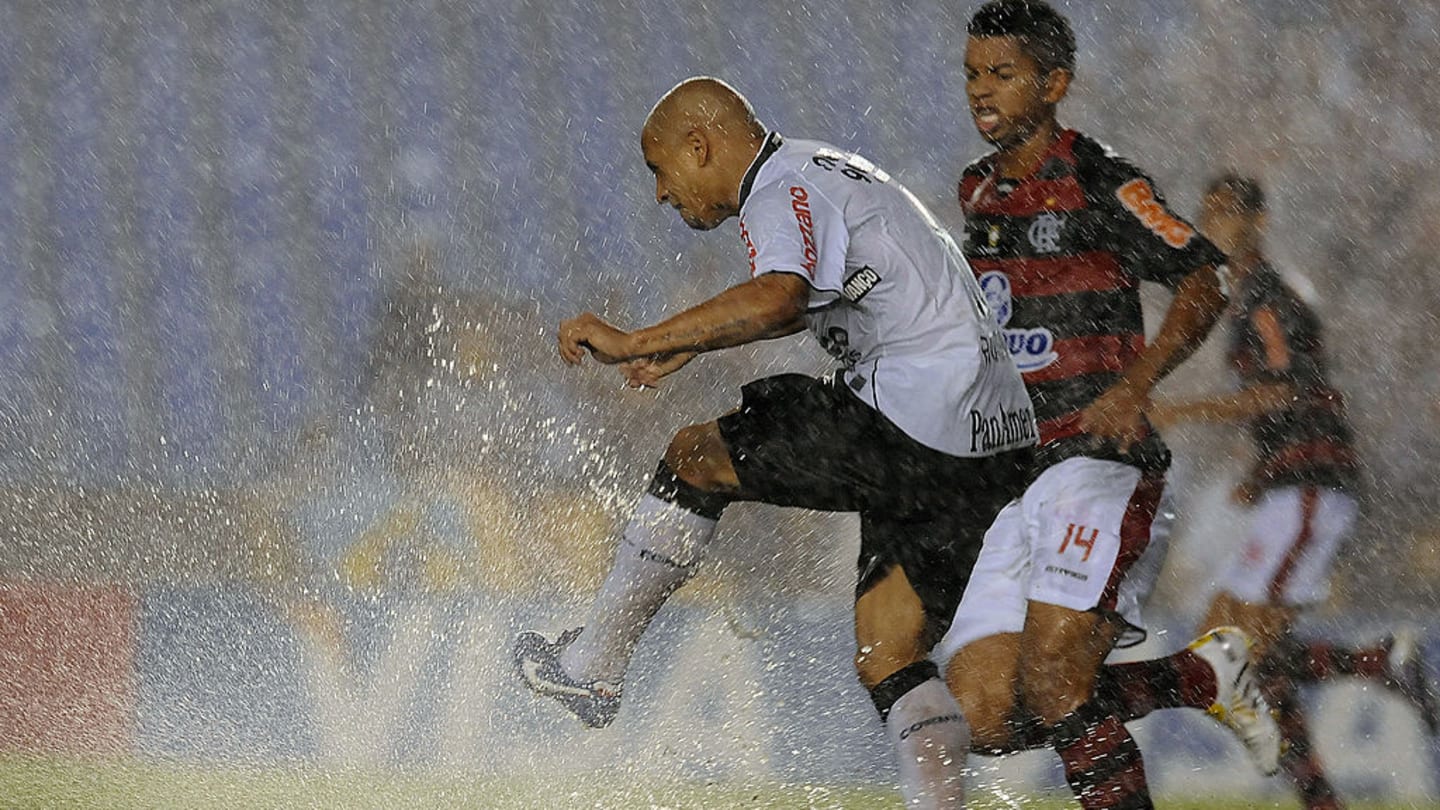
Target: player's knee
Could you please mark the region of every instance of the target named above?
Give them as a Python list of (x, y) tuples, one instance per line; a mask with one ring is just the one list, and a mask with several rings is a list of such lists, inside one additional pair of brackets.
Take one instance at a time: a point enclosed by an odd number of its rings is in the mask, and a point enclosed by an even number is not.
[(647, 489), (648, 494), (667, 502), (672, 503), (689, 512), (717, 521), (730, 501), (729, 497), (723, 493), (709, 491), (695, 486), (677, 474), (670, 465), (667, 459), (661, 459)]
[(934, 641), (927, 643), (927, 616), (924, 604), (911, 585), (902, 567), (895, 564), (882, 576), (870, 583), (855, 604), (855, 632), (857, 651), (854, 661), (857, 674), (863, 684), (869, 689), (908, 665), (925, 659)]
[(680, 429), (673, 438), (664, 454), (664, 462), (681, 481), (698, 490), (709, 492), (725, 491), (734, 487), (733, 470), (729, 461), (728, 451), (713, 422), (702, 425), (693, 425)]
[(947, 685), (959, 705), (972, 733), (972, 749), (979, 751), (992, 750), (1006, 750), (1012, 738), (1011, 721), (1016, 705), (1013, 681), (1008, 678), (978, 676), (953, 659), (945, 671)]
[(913, 656), (899, 655), (882, 644), (868, 645), (859, 646), (856, 652), (853, 661), (857, 678), (867, 690), (872, 690), (888, 677), (915, 661)]
[(1087, 677), (1066, 667), (1063, 660), (1056, 663), (1042, 663), (1022, 668), (1020, 680), (1020, 699), (1028, 711), (1048, 724), (1057, 723), (1076, 710), (1088, 700), (1093, 687), (1093, 673)]
[[(911, 662), (876, 682), (865, 684), (873, 703), (882, 720), (886, 719), (892, 706), (902, 697), (918, 686), (930, 680), (939, 678), (939, 669), (931, 660)], [(866, 682), (862, 673), (862, 683)]]

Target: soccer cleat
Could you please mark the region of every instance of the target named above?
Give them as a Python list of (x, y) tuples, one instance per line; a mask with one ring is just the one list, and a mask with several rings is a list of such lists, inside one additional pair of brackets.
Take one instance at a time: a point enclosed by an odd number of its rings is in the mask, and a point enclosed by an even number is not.
[(1403, 626), (1396, 630), (1387, 643), (1386, 678), (1387, 685), (1398, 692), (1415, 706), (1431, 737), (1440, 731), (1440, 697), (1436, 693), (1428, 673), (1416, 629), (1411, 626)]
[(603, 681), (580, 682), (570, 677), (561, 666), (560, 657), (561, 651), (579, 636), (583, 628), (575, 628), (561, 634), (553, 643), (538, 633), (527, 631), (517, 636), (514, 648), (514, 658), (517, 672), (526, 685), (538, 694), (555, 699), (590, 728), (602, 728), (610, 724), (618, 712), (621, 694), (620, 687)]
[(1211, 630), (1191, 643), (1188, 648), (1211, 666), (1215, 674), (1217, 687), (1215, 700), (1206, 712), (1234, 733), (1242, 743), (1259, 770), (1267, 776), (1278, 772), (1283, 739), (1268, 705), (1261, 694), (1252, 668), (1251, 651), (1252, 643), (1248, 635), (1236, 627), (1219, 627)]

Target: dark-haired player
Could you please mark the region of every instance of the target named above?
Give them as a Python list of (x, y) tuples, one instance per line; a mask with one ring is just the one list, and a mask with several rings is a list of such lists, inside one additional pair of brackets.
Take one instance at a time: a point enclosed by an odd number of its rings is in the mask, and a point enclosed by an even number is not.
[(624, 530), (612, 567), (582, 626), (551, 641), (535, 633), (521, 634), (514, 649), (518, 673), (534, 691), (558, 701), (592, 727), (614, 719), (632, 651), (659, 607), (695, 572), (728, 503), (750, 501), (861, 514), (861, 548), (855, 608), (856, 667), (900, 756), (902, 788), (910, 805), (957, 807), (963, 800), (962, 766), (968, 747), (964, 718), (929, 655), (953, 614), (985, 528), (1028, 479), (1036, 426), (1026, 390), (959, 247), (911, 193), (868, 160), (820, 142), (785, 138), (764, 128), (742, 96), (719, 80), (701, 77), (681, 83), (656, 104), (640, 133), (642, 152), (656, 180), (656, 201), (672, 206), (690, 227), (707, 231), (736, 216), (749, 258), (749, 279), (657, 324), (626, 332), (587, 312), (560, 324), (559, 351), (566, 363), (577, 364), (586, 356), (620, 367), (631, 385), (653, 385), (698, 354), (809, 329), (843, 366), (825, 380), (789, 373), (745, 385), (738, 410), (677, 432)]
[(1211, 604), (1205, 623), (1240, 626), (1255, 640), (1265, 696), (1276, 711), (1288, 746), (1280, 762), (1296, 784), (1306, 809), (1335, 808), (1340, 806), (1311, 748), (1296, 686), (1346, 675), (1373, 679), (1413, 701), (1432, 734), (1440, 718), (1413, 631), (1403, 630), (1372, 649), (1347, 649), (1322, 641), (1302, 641), (1293, 632), (1298, 612), (1328, 597), (1330, 570), (1339, 547), (1350, 533), (1357, 517), (1357, 461), (1341, 394), (1331, 386), (1317, 317), (1261, 255), (1266, 216), (1264, 192), (1254, 179), (1226, 173), (1208, 185), (1199, 220), (1201, 231), (1228, 255), (1234, 289), (1229, 360), (1241, 383), (1237, 392), (1193, 401), (1152, 406), (1149, 417), (1159, 428), (1182, 422), (1247, 423), (1256, 449), (1257, 464), (1235, 494), (1249, 508), (1248, 525), (1239, 550), (1218, 580), (1222, 588)]
[[(1140, 752), (1123, 721), (1157, 699), (1211, 706), (1240, 736), (1265, 768), (1276, 758), (1275, 727), (1247, 675), (1248, 642), (1238, 629), (1211, 633), (1171, 658), (1123, 667), (1101, 667), (1113, 648), (1143, 631), (1139, 608), (1157, 576), (1171, 519), (1164, 492), (1170, 453), (1144, 417), (1152, 387), (1199, 346), (1227, 304), (1222, 252), (1171, 211), (1146, 175), (1089, 137), (1061, 126), (1056, 115), (1074, 74), (1075, 40), (1068, 21), (1043, 1), (999, 0), (982, 6), (969, 22), (965, 61), (967, 98), (974, 125), (996, 150), (965, 168), (958, 190), (967, 230), (963, 249), (999, 319), (1033, 401), (1041, 430), (1040, 474), (1022, 498), (1002, 511), (989, 533), (950, 631), (937, 652), (972, 728), (975, 747), (1001, 751), (1042, 741), (1054, 746), (1083, 808), (1141, 808), (1151, 806)], [(1175, 294), (1154, 340), (1145, 343), (1139, 282), (1161, 282)]]

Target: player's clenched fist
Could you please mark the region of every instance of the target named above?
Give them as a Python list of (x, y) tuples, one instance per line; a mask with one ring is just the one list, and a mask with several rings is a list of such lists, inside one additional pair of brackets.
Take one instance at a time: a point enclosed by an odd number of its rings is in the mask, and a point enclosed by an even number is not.
[(1106, 391), (1081, 412), (1080, 425), (1083, 430), (1094, 436), (1115, 441), (1123, 452), (1133, 444), (1143, 439), (1147, 431), (1144, 415), (1150, 404), (1146, 393), (1123, 381)]
[(587, 312), (562, 322), (558, 333), (559, 353), (566, 364), (575, 365), (580, 363), (587, 350), (597, 361), (608, 365), (617, 363), (629, 358), (627, 333), (607, 323), (592, 313)]

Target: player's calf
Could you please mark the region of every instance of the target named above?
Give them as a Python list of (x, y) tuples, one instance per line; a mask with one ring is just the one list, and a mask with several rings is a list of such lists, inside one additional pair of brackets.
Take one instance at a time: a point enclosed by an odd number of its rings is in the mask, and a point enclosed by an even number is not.
[(857, 674), (869, 692), (898, 757), (901, 791), (908, 808), (963, 808), (964, 766), (970, 743), (968, 727), (936, 664), (926, 658), (927, 611), (901, 566), (895, 565), (867, 588), (856, 603)]
[(1023, 734), (1028, 723), (1017, 719), (1015, 685), (1019, 633), (1003, 633), (978, 639), (961, 648), (950, 660), (945, 674), (949, 687), (970, 727), (972, 752), (997, 755), (1048, 745), (1043, 738), (1037, 741)]
[(970, 735), (965, 719), (934, 663), (927, 660), (912, 664), (884, 679), (871, 690), (871, 697), (886, 727), (887, 735), (896, 751), (900, 770), (901, 791), (907, 808), (958, 808), (964, 806), (964, 763), (970, 747)]
[(923, 643), (927, 622), (925, 607), (901, 566), (892, 564), (883, 574), (869, 583), (855, 604), (855, 632), (857, 651), (854, 660), (857, 675), (863, 685), (873, 693), (880, 683), (906, 667), (924, 660), (928, 651)]
[[(554, 644), (535, 633), (524, 633), (517, 639), (515, 656), (520, 675), (533, 690), (559, 700), (591, 726), (608, 724), (618, 709), (620, 692), (633, 651), (656, 613), (672, 593), (693, 576), (707, 549), (718, 520), (728, 501), (725, 497), (700, 490), (678, 477), (663, 460), (624, 529), (614, 562), (590, 608), (583, 628), (565, 634)], [(594, 712), (582, 707), (589, 700), (605, 707)], [(582, 697), (581, 692), (595, 693), (595, 698)]]

